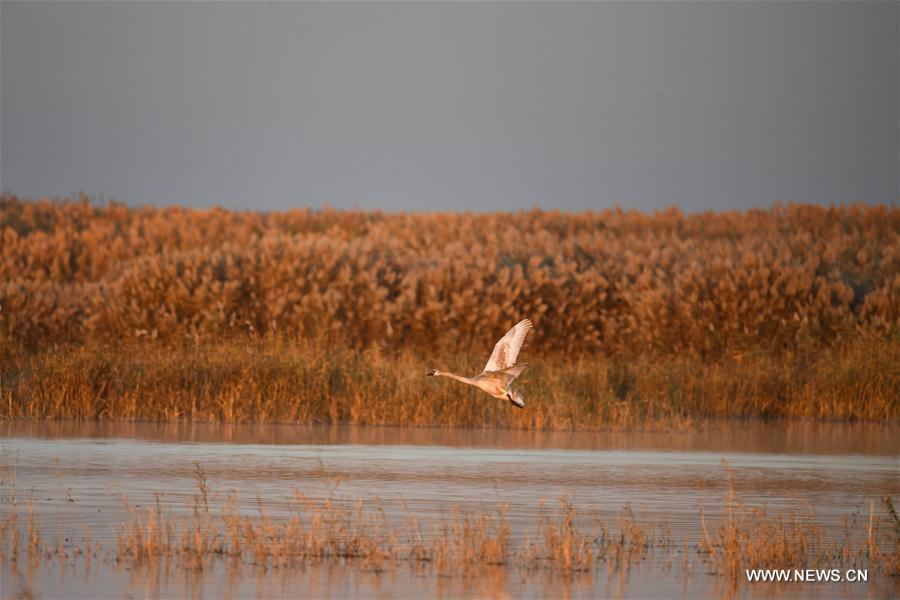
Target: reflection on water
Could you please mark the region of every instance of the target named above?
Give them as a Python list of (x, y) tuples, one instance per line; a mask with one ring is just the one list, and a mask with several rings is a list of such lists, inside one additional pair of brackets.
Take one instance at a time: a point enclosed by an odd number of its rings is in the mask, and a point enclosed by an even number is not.
[[(519, 597), (532, 598), (565, 598), (618, 597), (629, 594), (647, 596), (628, 581), (642, 579), (654, 581), (652, 596), (662, 598), (697, 597), (722, 594), (723, 588), (702, 572), (687, 579), (671, 572), (667, 574), (653, 565), (638, 565), (628, 573), (575, 573), (569, 576), (525, 574), (498, 567), (486, 567), (475, 577), (425, 577), (422, 572), (404, 565), (384, 572), (368, 572), (350, 568), (342, 564), (326, 564), (306, 569), (280, 570), (263, 570), (237, 562), (226, 561), (216, 563), (208, 570), (187, 575), (175, 569), (96, 569), (86, 575), (50, 564), (28, 591), (38, 597), (55, 598), (85, 597), (172, 598), (253, 598), (262, 597), (347, 598), (358, 597), (397, 598)], [(14, 595), (23, 588), (4, 587), (4, 595)]]
[[(847, 534), (847, 515), (865, 514), (886, 494), (900, 501), (900, 452), (897, 427), (805, 423), (777, 426), (754, 423), (730, 423), (686, 433), (585, 433), (300, 426), (164, 425), (129, 423), (9, 422), (1, 424), (3, 517), (19, 510), (23, 527), (29, 503), (47, 539), (88, 534), (97, 545), (115, 545), (118, 525), (130, 519), (124, 498), (134, 507), (159, 505), (175, 514), (186, 514), (196, 490), (196, 463), (207, 473), (213, 509), (219, 509), (229, 495), (240, 496), (243, 512), (284, 519), (290, 512), (288, 500), (300, 495), (349, 503), (360, 498), (377, 505), (390, 521), (403, 525), (412, 515), (424, 522), (445, 521), (457, 506), (492, 512), (506, 502), (511, 537), (519, 541), (536, 537), (536, 515), (554, 512), (563, 492), (583, 508), (613, 518), (624, 510), (649, 523), (666, 524), (673, 539), (687, 547), (664, 561), (648, 561), (626, 571), (608, 568), (562, 579), (493, 567), (476, 578), (444, 578), (404, 566), (371, 573), (335, 564), (267, 573), (235, 561), (222, 561), (199, 574), (123, 571), (97, 561), (88, 572), (51, 561), (29, 576), (23, 566), (3, 562), (3, 597), (26, 591), (43, 596), (296, 596), (503, 596), (721, 596), (721, 581), (698, 564), (691, 553), (702, 536), (697, 517), (701, 508), (711, 521), (721, 516), (730, 485), (746, 506), (760, 506), (775, 514), (809, 514), (838, 537)], [(864, 595), (896, 589), (897, 580), (876, 578), (863, 594), (843, 583), (790, 588), (790, 595)]]
[(345, 426), (318, 426), (275, 424), (241, 424), (105, 422), (45, 421), (0, 421), (0, 437), (86, 438), (121, 438), (163, 442), (215, 442), (232, 444), (303, 445), (395, 445), (583, 450), (665, 450), (791, 454), (837, 454), (896, 455), (900, 449), (897, 426), (810, 422), (797, 422), (769, 425), (756, 421), (732, 421), (712, 423), (698, 430), (677, 432), (580, 432), (489, 429), (452, 429)]

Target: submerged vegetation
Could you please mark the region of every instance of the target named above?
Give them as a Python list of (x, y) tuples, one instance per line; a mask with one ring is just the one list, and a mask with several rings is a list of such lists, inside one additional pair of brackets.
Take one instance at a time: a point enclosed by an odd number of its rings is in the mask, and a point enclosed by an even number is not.
[[(96, 205), (86, 200), (30, 202), (7, 195), (0, 200), (0, 412), (9, 417), (50, 418), (326, 422), (538, 428), (681, 427), (703, 418), (738, 416), (897, 420), (900, 412), (900, 270), (900, 210), (876, 206), (834, 208), (791, 206), (737, 213), (683, 215), (675, 209), (650, 215), (615, 210), (581, 214), (535, 211), (510, 214), (389, 214), (327, 210), (267, 213)], [(525, 315), (536, 323), (520, 358), (532, 365), (521, 378), (528, 406), (524, 412), (422, 377), (430, 366), (474, 373), (498, 336)]]
[(696, 540), (674, 538), (669, 523), (645, 523), (628, 508), (613, 516), (576, 505), (571, 497), (563, 494), (557, 508), (543, 506), (528, 532), (513, 531), (506, 520), (506, 504), (491, 512), (476, 512), (462, 505), (424, 525), (415, 515), (389, 517), (377, 503), (334, 496), (316, 500), (296, 491), (276, 517), (245, 507), (234, 493), (222, 498), (211, 489), (202, 466), (196, 464), (196, 491), (188, 506), (164, 507), (158, 494), (155, 505), (142, 508), (127, 506), (131, 519), (118, 525), (115, 543), (105, 545), (87, 528), (80, 538), (69, 531), (46, 535), (30, 504), (8, 498), (18, 508), (0, 522), (0, 564), (25, 566), (30, 574), (43, 564), (57, 561), (90, 570), (92, 561), (122, 569), (176, 569), (187, 575), (209, 570), (218, 561), (245, 564), (262, 572), (335, 564), (368, 572), (386, 572), (404, 566), (416, 570), (420, 576), (456, 577), (483, 576), (485, 569), (501, 569), (528, 575), (617, 574), (649, 560), (666, 565), (679, 564), (682, 577), (690, 577), (695, 564), (737, 588), (746, 583), (745, 570), (763, 568), (812, 568), (867, 569), (886, 582), (900, 574), (900, 527), (888, 496), (879, 507), (871, 503), (868, 514), (847, 516), (845, 531), (835, 534), (815, 522), (811, 513), (772, 517), (761, 509), (745, 507), (730, 493), (725, 514), (708, 527), (702, 511), (697, 517), (701, 538)]

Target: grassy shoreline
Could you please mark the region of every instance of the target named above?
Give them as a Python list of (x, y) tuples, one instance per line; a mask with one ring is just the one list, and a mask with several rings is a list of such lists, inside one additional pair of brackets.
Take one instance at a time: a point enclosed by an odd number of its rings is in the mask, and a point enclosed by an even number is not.
[(395, 353), (374, 349), (362, 351), (338, 346), (324, 348), (314, 343), (240, 339), (214, 344), (167, 345), (147, 340), (112, 346), (93, 344), (36, 353), (10, 353), (0, 360), (0, 418), (107, 420), (269, 422), (571, 430), (632, 429), (679, 430), (707, 419), (740, 417), (895, 422), (900, 418), (900, 341), (890, 338), (861, 338), (843, 346), (774, 357), (765, 353), (751, 353), (717, 362), (688, 357), (622, 359), (595, 355), (572, 357), (562, 354), (521, 357), (531, 365), (516, 383), (526, 397), (527, 407), (522, 411), (466, 387), (424, 377), (431, 366), (466, 372), (480, 369), (480, 354), (433, 358), (406, 351)]

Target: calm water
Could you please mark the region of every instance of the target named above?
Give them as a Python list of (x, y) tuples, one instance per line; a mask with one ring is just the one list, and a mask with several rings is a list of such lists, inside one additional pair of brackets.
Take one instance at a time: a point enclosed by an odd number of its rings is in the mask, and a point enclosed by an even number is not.
[[(32, 574), (6, 561), (0, 567), (3, 598), (27, 592), (43, 597), (202, 596), (493, 596), (722, 596), (724, 584), (689, 552), (702, 535), (697, 522), (701, 508), (711, 523), (722, 514), (730, 483), (744, 505), (765, 507), (770, 514), (809, 514), (838, 538), (846, 535), (846, 518), (856, 512), (866, 521), (872, 503), (889, 494), (900, 505), (900, 428), (820, 424), (771, 425), (738, 423), (687, 433), (580, 433), (337, 427), (105, 424), (5, 422), (0, 425), (4, 471), (2, 476), (4, 518), (18, 510), (20, 527), (26, 521), (29, 499), (46, 538), (88, 535), (102, 545), (115, 546), (118, 525), (131, 519), (124, 502), (145, 508), (158, 501), (174, 514), (188, 514), (196, 489), (195, 462), (206, 471), (214, 505), (237, 493), (244, 511), (276, 519), (289, 515), (289, 502), (299, 493), (311, 499), (363, 500), (383, 510), (389, 521), (402, 525), (412, 515), (429, 524), (447, 519), (456, 507), (491, 512), (507, 502), (511, 534), (518, 542), (537, 533), (536, 516), (554, 514), (564, 493), (586, 514), (593, 511), (611, 519), (628, 511), (639, 521), (670, 526), (672, 539), (690, 549), (674, 562), (649, 561), (629, 570), (573, 577), (529, 576), (510, 569), (496, 569), (475, 580), (436, 577), (402, 565), (381, 573), (363, 572), (340, 565), (261, 571), (223, 561), (201, 574), (134, 572), (98, 561), (88, 570), (52, 560)], [(814, 597), (881, 597), (899, 592), (897, 579), (870, 573), (869, 584), (811, 584), (788, 587), (786, 594)], [(772, 595), (769, 583), (741, 589), (741, 595)]]

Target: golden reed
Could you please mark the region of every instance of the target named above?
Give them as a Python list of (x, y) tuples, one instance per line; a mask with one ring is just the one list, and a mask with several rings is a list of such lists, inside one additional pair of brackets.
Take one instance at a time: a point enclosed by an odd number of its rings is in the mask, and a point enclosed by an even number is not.
[[(7, 417), (260, 420), (522, 427), (526, 428), (679, 427), (701, 417), (748, 416), (894, 420), (900, 415), (900, 310), (900, 210), (877, 205), (830, 208), (795, 205), (737, 213), (684, 215), (675, 209), (649, 215), (616, 210), (577, 214), (537, 211), (508, 214), (389, 214), (327, 210), (268, 213), (97, 205), (83, 199), (32, 202), (5, 195), (0, 201), (0, 409)], [(420, 376), (431, 366), (477, 372), (499, 333), (525, 315), (536, 323), (520, 358), (533, 365), (522, 377), (529, 410), (514, 412), (467, 391), (439, 385)]]

